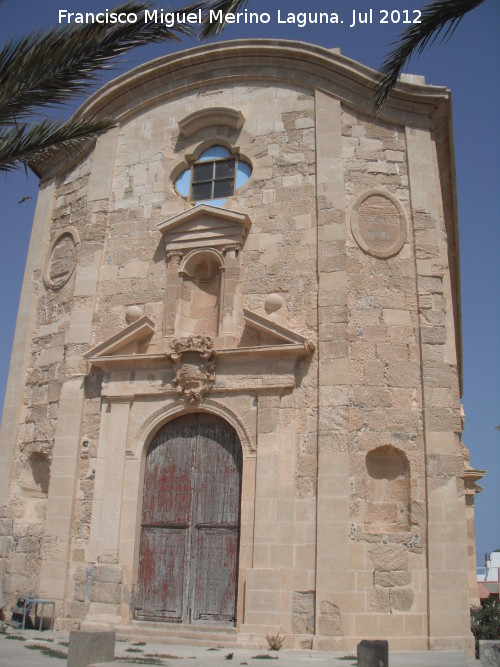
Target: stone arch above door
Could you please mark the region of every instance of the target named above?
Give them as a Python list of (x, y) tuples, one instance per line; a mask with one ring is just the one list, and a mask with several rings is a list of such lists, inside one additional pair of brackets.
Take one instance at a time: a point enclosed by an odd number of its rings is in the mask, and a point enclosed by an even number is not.
[[(178, 400), (153, 412), (141, 425), (134, 436), (127, 451), (127, 456), (139, 459), (147, 453), (151, 440), (159, 429), (168, 422), (180, 416), (194, 411), (186, 408), (185, 400)], [(219, 416), (230, 424), (235, 430), (240, 441), (244, 458), (254, 458), (256, 451), (256, 435), (241, 420), (233, 410), (218, 401), (204, 398), (203, 407), (197, 411), (210, 413)]]
[(165, 423), (156, 433), (148, 447), (145, 464), (141, 527), (138, 584), (134, 615), (139, 619), (176, 622), (235, 622), (238, 564), (242, 470), (243, 459), (240, 441), (234, 428), (220, 417), (206, 412), (190, 412)]

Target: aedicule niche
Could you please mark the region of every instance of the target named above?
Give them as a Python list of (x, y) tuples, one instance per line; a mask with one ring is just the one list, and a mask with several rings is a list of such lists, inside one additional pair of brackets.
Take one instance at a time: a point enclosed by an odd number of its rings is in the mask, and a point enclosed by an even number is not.
[(182, 272), (182, 283), (180, 303), (179, 324), (178, 330), (181, 337), (196, 334), (202, 334), (208, 336), (217, 336), (219, 332), (219, 319), (222, 273), (222, 258), (213, 250), (203, 250), (189, 255), (184, 264)]

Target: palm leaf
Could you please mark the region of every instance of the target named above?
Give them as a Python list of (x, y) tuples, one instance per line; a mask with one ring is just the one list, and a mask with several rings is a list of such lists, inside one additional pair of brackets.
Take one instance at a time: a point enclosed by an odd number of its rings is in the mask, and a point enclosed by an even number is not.
[(48, 158), (58, 151), (63, 150), (71, 153), (79, 150), (91, 139), (113, 127), (114, 123), (110, 120), (82, 120), (63, 122), (50, 119), (44, 119), (39, 122), (31, 124), (25, 123), (16, 127), (6, 127), (0, 128), (0, 172), (9, 172), (18, 168), (21, 164), (27, 167), (34, 163)]
[[(210, 3), (206, 6), (207, 11), (206, 11), (203, 22), (203, 26), (200, 32), (200, 37), (203, 39), (214, 37), (222, 32), (226, 24), (225, 18), (228, 13), (236, 13), (243, 10), (247, 3), (247, 0), (215, 0), (214, 2)], [(209, 22), (210, 10), (222, 12), (222, 21), (216, 22)]]
[(419, 56), (427, 46), (432, 45), (439, 36), (442, 42), (451, 37), (464, 15), (482, 3), (485, 0), (437, 0), (422, 9), (421, 20), (420, 24), (412, 24), (404, 31), (379, 69), (378, 81), (374, 99), (374, 109), (376, 114), (380, 110), (393, 88), (404, 66), (413, 55)]
[[(111, 67), (110, 60), (138, 46), (177, 38), (181, 35), (192, 34), (189, 27), (179, 23), (169, 30), (164, 24), (144, 20), (144, 12), (151, 5), (141, 2), (128, 2), (111, 11), (137, 14), (139, 18), (136, 23), (112, 24), (72, 24), (63, 28), (55, 28), (46, 32), (32, 34), (17, 40), (10, 40), (0, 51), (0, 125), (13, 124), (32, 114), (35, 108), (52, 107), (65, 103), (86, 91), (96, 81), (99, 71)], [(192, 11), (191, 6), (185, 11)]]
[[(47, 119), (32, 123), (27, 120), (45, 108), (61, 106), (89, 89), (96, 80), (99, 72), (112, 66), (111, 60), (138, 46), (173, 39), (192, 34), (191, 28), (178, 22), (170, 29), (163, 24), (144, 20), (145, 11), (153, 7), (147, 2), (131, 0), (110, 11), (137, 14), (137, 23), (97, 24), (71, 24), (66, 27), (31, 34), (26, 37), (8, 41), (0, 50), (0, 171), (8, 172), (22, 164), (26, 167), (50, 156), (60, 149), (74, 151), (79, 149), (90, 139), (114, 126), (113, 120), (80, 119), (65, 122)], [(197, 11), (203, 0), (195, 0), (194, 4), (177, 12)]]

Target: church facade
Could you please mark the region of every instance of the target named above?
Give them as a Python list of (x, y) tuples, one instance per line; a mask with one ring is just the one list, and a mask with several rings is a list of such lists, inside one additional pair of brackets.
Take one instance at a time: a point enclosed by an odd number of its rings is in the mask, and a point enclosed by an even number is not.
[(80, 154), (37, 165), (41, 181), (13, 351), (1, 436), (0, 501), (3, 505), (1, 569), (7, 600), (24, 590), (55, 601), (58, 628), (116, 628), (119, 633), (218, 632), (240, 644), (265, 643), (265, 633), (283, 633), (286, 647), (353, 650), (361, 638), (388, 638), (392, 650), (456, 648), (471, 652), (469, 570), (476, 560), (470, 510), (466, 513), (465, 484), (473, 496), (473, 479), (461, 439), (461, 362), (458, 245), (450, 92), (412, 76), (401, 82), (377, 119), (370, 114), (375, 72), (331, 50), (284, 41), (252, 40), (204, 46), (153, 61), (105, 85), (77, 113), (110, 115), (118, 124)]

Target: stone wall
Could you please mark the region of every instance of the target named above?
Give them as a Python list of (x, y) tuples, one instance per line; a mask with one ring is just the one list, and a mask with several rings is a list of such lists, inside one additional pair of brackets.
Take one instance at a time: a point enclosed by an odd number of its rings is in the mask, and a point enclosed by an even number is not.
[(368, 190), (382, 189), (394, 195), (403, 206), (408, 225), (405, 245), (396, 255), (385, 258), (376, 257), (363, 251), (351, 236), (347, 251), (349, 286), (349, 334), (351, 397), (349, 415), (350, 447), (350, 507), (353, 596), (358, 615), (355, 621), (358, 636), (370, 634), (393, 637), (401, 634), (419, 636), (424, 635), (426, 604), (425, 548), (426, 534), (425, 498), (425, 470), (422, 428), (422, 395), (412, 219), (409, 203), (408, 174), (405, 136), (399, 127), (369, 121), (346, 111), (343, 115), (343, 150), (345, 165), (346, 198), (351, 208), (359, 196)]
[[(0, 531), (7, 596), (29, 589), (57, 601), (58, 627), (129, 623), (134, 613), (144, 458), (154, 432), (170, 419), (198, 407), (225, 417), (238, 433), (244, 452), (237, 630), (246, 638), (283, 628), (289, 646), (352, 649), (363, 636), (387, 636), (392, 648), (469, 647), (466, 592), (457, 604), (456, 591), (466, 591), (467, 543), (461, 457), (456, 305), (452, 257), (446, 245), (453, 221), (432, 127), (434, 103), (425, 98), (426, 112), (392, 108), (387, 118), (370, 119), (366, 102), (357, 97), (367, 74), (336, 54), (307, 47), (308, 71), (301, 75), (299, 58), (290, 66), (282, 53), (266, 80), (237, 52), (234, 65), (220, 80), (199, 86), (192, 73), (179, 80), (186, 88), (152, 97), (147, 85), (126, 103), (143, 105), (138, 112), (125, 109), (119, 126), (99, 139), (84, 158), (60, 175), (49, 172), (53, 185), (43, 257), (33, 274), (31, 347), (25, 369), (26, 383), (16, 428), (9, 503)], [(251, 165), (252, 176), (227, 203), (241, 226), (241, 243), (217, 249), (215, 265), (224, 270), (205, 301), (212, 309), (225, 284), (228, 315), (213, 341), (216, 369), (208, 388), (190, 404), (179, 384), (169, 347), (175, 336), (205, 333), (193, 299), (184, 311), (176, 302), (183, 248), (169, 252), (167, 227), (176, 216), (194, 209), (175, 189), (176, 177), (211, 145), (222, 145)], [(179, 124), (196, 111), (239, 112), (242, 123), (203, 124), (192, 132), (180, 132)], [(452, 572), (454, 591), (443, 591), (439, 579)], [(443, 599), (449, 613), (443, 621), (439, 613)], [(344, 84), (358, 91), (346, 98)]]
[[(59, 400), (63, 383), (75, 370), (68, 367), (68, 360), (83, 353), (83, 346), (66, 345), (66, 338), (72, 310), (79, 304), (74, 294), (76, 258), (74, 247), (62, 248), (60, 267), (55, 265), (53, 246), (69, 226), (85, 239), (88, 232), (88, 215), (86, 197), (91, 161), (87, 159), (56, 186), (52, 223), (42, 269), (33, 273), (36, 309), (30, 359), (25, 378), (23, 421), (20, 426), (17, 446), (14, 457), (13, 478), (9, 507), (9, 518), (13, 522), (11, 554), (6, 566), (7, 580), (6, 592), (11, 600), (19, 592), (36, 592), (39, 581), (55, 431), (59, 412)], [(79, 254), (78, 261), (85, 265), (85, 252)], [(51, 278), (51, 272), (59, 281), (56, 287)], [(80, 370), (83, 378), (81, 359)]]

